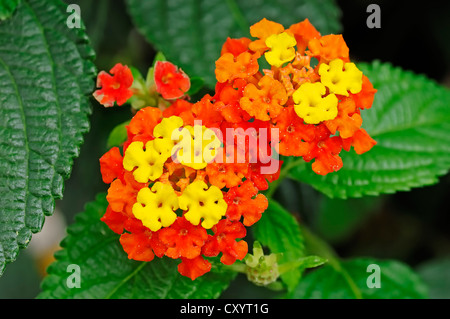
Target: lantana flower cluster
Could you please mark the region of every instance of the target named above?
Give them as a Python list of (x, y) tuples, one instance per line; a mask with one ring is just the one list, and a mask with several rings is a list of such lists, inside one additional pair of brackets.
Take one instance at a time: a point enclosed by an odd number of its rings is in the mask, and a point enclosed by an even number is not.
[(278, 155), (302, 157), (307, 162), (314, 161), (311, 168), (318, 174), (324, 175), (340, 169), (343, 164), (338, 154), (353, 147), (358, 155), (369, 150), (376, 143), (362, 127), (361, 110), (370, 108), (376, 91), (369, 81), (349, 58), (349, 51), (341, 35), (322, 36), (307, 20), (293, 25), (286, 29), (280, 24), (264, 19), (250, 27), (252, 38), (227, 39), (216, 63), (215, 73), (217, 81), (213, 95), (207, 94), (196, 102), (191, 102), (187, 93), (190, 87), (189, 77), (180, 69), (168, 61), (156, 61), (145, 84), (139, 81), (128, 67), (118, 64), (108, 73), (101, 71), (98, 76), (98, 89), (93, 96), (104, 106), (120, 105), (131, 101), (140, 108), (127, 126), (127, 139), (121, 147), (113, 147), (99, 159), (103, 181), (109, 185), (107, 197), (109, 205), (102, 219), (112, 230), (120, 235), (120, 242), (130, 259), (145, 261), (164, 256), (181, 260), (178, 266), (179, 273), (193, 279), (210, 271), (211, 265), (209, 258), (219, 256), (223, 264), (230, 265), (246, 256), (248, 249), (245, 239), (248, 227), (258, 222), (268, 205), (268, 199), (260, 192), (268, 189), (269, 183), (278, 178), (282, 164)]

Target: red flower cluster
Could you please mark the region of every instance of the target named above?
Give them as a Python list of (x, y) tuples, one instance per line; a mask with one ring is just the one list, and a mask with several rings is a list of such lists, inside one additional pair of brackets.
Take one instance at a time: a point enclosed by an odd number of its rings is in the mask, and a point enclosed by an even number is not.
[[(102, 220), (115, 232), (121, 235), (120, 241), (129, 258), (150, 262), (155, 256), (181, 259), (178, 269), (181, 274), (194, 279), (212, 269), (208, 258), (221, 255), (221, 262), (228, 265), (244, 258), (247, 253), (246, 228), (259, 220), (268, 205), (266, 197), (258, 192), (268, 189), (268, 183), (278, 178), (282, 163), (276, 155), (301, 157), (308, 162), (313, 160), (312, 169), (317, 173), (323, 175), (339, 170), (343, 164), (339, 154), (342, 149), (349, 150), (352, 146), (358, 154), (368, 151), (376, 143), (362, 127), (361, 110), (370, 108), (376, 91), (368, 80), (349, 59), (348, 49), (341, 35), (322, 36), (307, 20), (293, 25), (286, 29), (280, 24), (263, 19), (250, 28), (253, 38), (227, 39), (216, 63), (216, 85), (214, 95), (206, 95), (193, 104), (185, 97), (190, 85), (188, 76), (170, 62), (157, 62), (153, 74), (156, 91), (165, 101), (163, 108), (145, 107), (137, 112), (127, 127), (128, 138), (121, 151), (118, 147), (111, 148), (100, 160), (103, 182), (110, 184), (107, 197), (109, 206)], [(104, 86), (94, 94), (101, 103), (110, 105), (116, 101), (119, 105), (129, 98), (130, 81), (126, 67), (119, 65), (110, 70), (114, 77), (99, 73), (99, 83)], [(261, 58), (271, 65), (271, 70), (260, 70)], [(319, 62), (311, 67), (312, 57)]]

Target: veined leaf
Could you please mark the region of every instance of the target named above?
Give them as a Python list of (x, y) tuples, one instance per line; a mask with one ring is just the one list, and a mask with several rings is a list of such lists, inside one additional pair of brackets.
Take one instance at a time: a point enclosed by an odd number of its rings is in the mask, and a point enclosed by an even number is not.
[(344, 198), (404, 191), (438, 182), (438, 177), (448, 172), (450, 164), (450, 91), (427, 78), (392, 66), (386, 63), (375, 62), (371, 64), (360, 64), (359, 67), (369, 78), (378, 91), (371, 109), (362, 111), (363, 127), (379, 143), (366, 153), (358, 156), (353, 150), (349, 152), (341, 151), (344, 167), (337, 172), (322, 176), (315, 174), (311, 169), (311, 164), (300, 165), (291, 170), (291, 177), (309, 184), (330, 197)]
[(139, 30), (156, 48), (164, 53), (168, 60), (179, 66), (190, 76), (198, 76), (204, 79), (207, 86), (213, 89), (216, 81), (214, 72), (215, 62), (219, 57), (221, 48), (227, 38), (250, 37), (249, 26), (264, 18), (281, 23), (287, 27), (308, 18), (321, 33), (326, 34), (339, 32), (341, 28), (340, 21), (340, 11), (333, 0), (284, 0), (275, 2), (243, 0), (156, 0), (152, 1), (128, 0), (127, 3), (130, 14)]
[[(298, 224), (294, 217), (275, 201), (271, 199), (268, 208), (263, 214), (260, 220), (252, 227), (255, 239), (263, 245), (268, 247), (272, 253), (282, 253), (279, 263), (293, 262), (305, 256), (305, 250), (303, 237)], [(295, 288), (302, 275), (302, 269), (294, 269), (281, 275), (281, 279), (285, 282), (289, 289)]]
[[(117, 299), (133, 298), (160, 299), (217, 298), (234, 277), (236, 273), (224, 270), (217, 271), (214, 267), (212, 271), (193, 281), (180, 275), (177, 270), (178, 262), (166, 257), (156, 258), (150, 262), (142, 262), (130, 260), (120, 244), (118, 235), (113, 232), (100, 219), (107, 207), (106, 194), (99, 194), (95, 201), (87, 204), (84, 212), (77, 215), (75, 223), (68, 227), (68, 235), (61, 243), (62, 249), (55, 254), (56, 261), (48, 267), (48, 275), (42, 283), (42, 292), (38, 297), (43, 299), (48, 298), (67, 299), (71, 298), (106, 299), (110, 298)], [(67, 281), (71, 273), (68, 269), (68, 265), (78, 265), (80, 272), (80, 288), (68, 288)]]
[(418, 299), (427, 298), (427, 288), (418, 275), (411, 270), (408, 266), (398, 261), (386, 260), (379, 260), (363, 258), (350, 260), (341, 262), (342, 269), (338, 271), (330, 265), (326, 265), (304, 276), (302, 280), (291, 297), (297, 299), (353, 299), (357, 296), (366, 299)]
[(95, 68), (92, 62), (94, 53), (90, 47), (83, 28), (71, 30), (66, 24), (67, 14), (65, 5), (59, 1), (22, 0), (12, 17), (0, 23), (0, 193), (0, 274), (4, 272), (5, 265), (15, 260), (20, 248), (26, 247), (33, 233), (39, 232), (42, 228), (45, 215), (52, 215), (54, 208), (54, 199), (62, 197), (64, 179), (70, 175), (73, 159), (78, 156), (79, 148), (83, 141), (83, 134), (89, 130), (88, 116), (91, 112), (89, 101), (86, 95), (92, 92), (94, 85)]

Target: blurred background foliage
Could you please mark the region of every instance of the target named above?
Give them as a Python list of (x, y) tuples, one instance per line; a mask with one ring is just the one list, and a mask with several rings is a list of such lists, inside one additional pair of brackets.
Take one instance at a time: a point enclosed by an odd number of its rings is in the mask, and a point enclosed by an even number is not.
[[(450, 192), (450, 173), (435, 185), (389, 195), (346, 200), (330, 199), (314, 190), (310, 186), (285, 180), (274, 197), (312, 230), (330, 243), (342, 258), (361, 256), (396, 259), (404, 262), (416, 269), (429, 286), (431, 298), (450, 298), (450, 205), (448, 199)], [(450, 3), (439, 2), (439, 6), (425, 3), (418, 5), (405, 1), (377, 1), (341, 0), (336, 2), (341, 10), (342, 33), (350, 49), (352, 60), (368, 62), (377, 59), (425, 75), (446, 86), (450, 86), (450, 23), (448, 17)], [(98, 159), (107, 151), (106, 143), (110, 130), (130, 117), (129, 107), (104, 109), (93, 100), (90, 132), (86, 135), (80, 157), (75, 161), (71, 177), (66, 183), (63, 200), (57, 201), (57, 212), (47, 220), (42, 233), (34, 236), (29, 249), (23, 251), (13, 266), (9, 266), (0, 280), (0, 298), (34, 298), (40, 290), (40, 282), (57, 244), (64, 234), (64, 226), (73, 222), (75, 214), (83, 210), (85, 203), (94, 199), (96, 194), (107, 190), (101, 179)], [(96, 63), (98, 70), (108, 70), (117, 62), (134, 66), (145, 72), (152, 62), (156, 51), (135, 28), (128, 14), (124, 0), (69, 0), (65, 3), (76, 3), (80, 5), (81, 15), (97, 55)], [(252, 285), (241, 275), (225, 292), (223, 297), (234, 298), (270, 298), (276, 296), (274, 292)], [(381, 8), (381, 29), (366, 28), (366, 8), (371, 3), (377, 3)]]

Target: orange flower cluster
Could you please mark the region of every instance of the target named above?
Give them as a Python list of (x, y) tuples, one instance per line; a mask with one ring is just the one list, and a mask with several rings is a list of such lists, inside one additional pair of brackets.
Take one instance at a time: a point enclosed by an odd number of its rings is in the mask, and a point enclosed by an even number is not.
[[(153, 81), (157, 92), (166, 102), (162, 108), (150, 107), (140, 108), (127, 127), (127, 139), (122, 148), (114, 147), (101, 157), (100, 164), (103, 181), (110, 184), (107, 197), (109, 206), (102, 220), (115, 232), (121, 235), (120, 241), (129, 258), (144, 261), (165, 256), (182, 261), (177, 268), (181, 274), (193, 279), (210, 271), (211, 264), (207, 257), (221, 256), (220, 261), (228, 266), (247, 255), (246, 228), (259, 220), (268, 205), (267, 197), (259, 193), (279, 177), (281, 165), (278, 155), (302, 157), (307, 162), (314, 160), (311, 168), (318, 174), (324, 175), (340, 169), (343, 163), (339, 155), (342, 149), (349, 150), (352, 146), (358, 154), (368, 151), (376, 143), (362, 127), (361, 110), (370, 108), (376, 91), (368, 79), (349, 59), (348, 49), (341, 35), (322, 36), (307, 20), (293, 25), (286, 29), (280, 24), (263, 19), (249, 29), (254, 38), (226, 39), (215, 69), (217, 81), (214, 95), (207, 94), (197, 102), (191, 103), (186, 95), (190, 85), (188, 76), (169, 62), (158, 62)], [(120, 98), (128, 97), (129, 77), (121, 83), (102, 80), (103, 90), (93, 94), (105, 98), (110, 106), (121, 87)], [(260, 69), (263, 59), (270, 65), (270, 69)]]
[[(371, 149), (376, 143), (361, 126), (362, 122), (361, 110), (370, 108), (376, 91), (368, 79), (349, 59), (349, 49), (341, 35), (321, 35), (307, 19), (286, 29), (281, 24), (264, 19), (250, 27), (250, 33), (255, 39), (242, 38), (238, 39), (228, 38), (223, 46), (220, 57), (216, 62), (216, 76), (218, 83), (216, 87), (215, 104), (222, 102), (220, 113), (226, 120), (237, 126), (248, 125), (248, 119), (253, 118), (261, 125), (279, 130), (279, 142), (273, 145), (280, 155), (301, 157), (308, 162), (314, 160), (312, 168), (317, 174), (324, 175), (340, 169), (343, 164), (339, 154), (342, 149), (349, 151), (352, 146), (357, 153), (361, 154)], [(260, 70), (261, 60), (265, 60), (272, 68)]]

